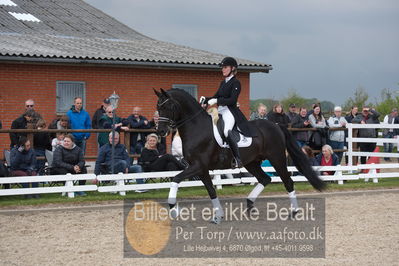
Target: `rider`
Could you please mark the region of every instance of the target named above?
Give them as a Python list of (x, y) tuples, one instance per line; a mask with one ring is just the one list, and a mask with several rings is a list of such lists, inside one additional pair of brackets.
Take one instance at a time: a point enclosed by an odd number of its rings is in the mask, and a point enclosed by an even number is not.
[(235, 76), (237, 73), (237, 69), (238, 65), (236, 60), (231, 57), (225, 57), (219, 65), (222, 67), (222, 72), (225, 79), (221, 82), (218, 90), (213, 97), (205, 99), (204, 104), (213, 105), (218, 103), (218, 112), (222, 115), (224, 123), (224, 134), (233, 154), (236, 163), (235, 167), (242, 167), (242, 164), (237, 143), (233, 137), (232, 130), (236, 122), (240, 132), (244, 135), (249, 137), (254, 136), (248, 125), (247, 119), (237, 106), (238, 99), (241, 89), (241, 85), (239, 80)]

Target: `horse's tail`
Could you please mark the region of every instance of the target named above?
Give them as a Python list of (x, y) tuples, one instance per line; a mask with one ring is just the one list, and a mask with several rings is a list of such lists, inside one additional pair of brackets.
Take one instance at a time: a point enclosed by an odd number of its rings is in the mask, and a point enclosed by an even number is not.
[(286, 138), (286, 145), (288, 152), (297, 168), (308, 180), (313, 187), (321, 192), (324, 188), (325, 190), (326, 185), (318, 176), (311, 166), (305, 154), (302, 152), (291, 133), (290, 133), (286, 127), (280, 126)]

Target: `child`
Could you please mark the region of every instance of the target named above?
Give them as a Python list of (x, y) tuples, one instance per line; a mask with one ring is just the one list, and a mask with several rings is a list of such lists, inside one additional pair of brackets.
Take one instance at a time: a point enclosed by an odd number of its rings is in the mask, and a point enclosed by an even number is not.
[(65, 133), (61, 132), (57, 132), (59, 133), (56, 133), (56, 139), (55, 137), (52, 141), (52, 151), (54, 152), (57, 147), (61, 145), (63, 145), (64, 140), (65, 136)]

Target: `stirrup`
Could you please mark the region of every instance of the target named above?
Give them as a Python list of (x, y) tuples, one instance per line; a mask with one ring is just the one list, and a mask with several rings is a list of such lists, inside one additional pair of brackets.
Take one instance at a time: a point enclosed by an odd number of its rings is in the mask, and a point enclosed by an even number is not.
[(232, 162), (232, 166), (233, 170), (235, 168), (242, 168), (243, 166), (243, 165), (241, 160), (234, 157), (234, 161)]

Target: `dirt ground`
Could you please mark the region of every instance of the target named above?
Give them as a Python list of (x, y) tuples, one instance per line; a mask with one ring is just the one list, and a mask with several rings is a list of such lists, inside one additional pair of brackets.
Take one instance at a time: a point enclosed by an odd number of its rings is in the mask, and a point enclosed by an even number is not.
[(284, 265), (288, 264), (319, 265), (397, 265), (399, 257), (399, 190), (392, 189), (383, 191), (339, 193), (326, 194), (326, 259), (301, 259), (297, 258), (289, 259), (266, 258), (242, 259), (216, 258), (198, 259), (123, 259), (123, 210), (120, 204), (106, 207), (96, 206), (75, 209), (59, 207), (63, 210), (50, 210), (46, 207), (38, 210), (11, 212), (4, 209), (0, 210), (1, 239), (0, 244), (0, 265), (131, 265), (135, 264), (148, 265), (196, 265), (200, 264), (215, 265), (237, 265), (241, 264), (252, 265)]

